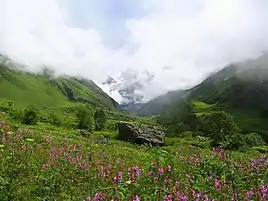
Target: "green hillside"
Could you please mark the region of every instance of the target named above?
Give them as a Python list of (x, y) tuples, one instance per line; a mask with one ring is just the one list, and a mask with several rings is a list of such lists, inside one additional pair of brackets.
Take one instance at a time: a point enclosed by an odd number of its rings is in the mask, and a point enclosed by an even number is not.
[[(145, 104), (143, 107), (151, 109), (141, 115), (145, 115), (157, 114), (170, 120), (167, 121), (179, 121), (184, 115), (184, 108), (191, 103), (197, 116), (203, 115), (200, 108), (210, 105), (217, 105), (217, 107), (223, 108), (234, 116), (236, 122), (244, 133), (255, 132), (262, 134), (267, 142), (268, 138), (268, 126), (267, 122), (268, 118), (268, 55), (263, 55), (257, 59), (229, 65), (206, 79), (198, 85), (190, 89), (184, 91), (180, 91), (175, 95), (171, 96), (167, 94), (159, 97)], [(166, 99), (166, 102), (160, 102), (161, 99)], [(157, 101), (158, 105), (154, 105)]]
[(75, 103), (86, 103), (94, 107), (99, 107), (103, 108), (107, 110), (116, 111), (120, 110), (119, 104), (100, 89), (93, 81), (87, 80), (83, 80), (78, 78), (72, 77), (63, 77), (55, 78), (43, 75), (44, 74), (33, 74), (22, 71), (15, 69), (9, 68), (9, 66), (3, 63), (1, 64), (0, 83), (1, 90), (0, 93), (0, 97), (1, 101), (13, 101), (16, 105), (20, 106), (31, 105), (36, 105), (40, 107), (48, 106), (51, 107), (61, 107), (67, 105), (71, 105)]

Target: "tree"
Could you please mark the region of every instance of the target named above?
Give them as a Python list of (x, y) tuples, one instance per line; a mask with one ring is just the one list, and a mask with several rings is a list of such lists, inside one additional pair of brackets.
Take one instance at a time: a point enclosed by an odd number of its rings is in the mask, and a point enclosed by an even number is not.
[(241, 141), (242, 137), (243, 136), (239, 133), (241, 132), (231, 115), (224, 111), (216, 111), (202, 116), (202, 129), (204, 133), (208, 135), (212, 140), (212, 144), (217, 144), (224, 143), (226, 146), (236, 148), (238, 147)]
[(95, 128), (95, 130), (100, 130), (104, 129), (106, 121), (107, 121), (107, 118), (105, 112), (101, 109), (97, 110), (94, 114)]
[(24, 109), (24, 115), (23, 113), (22, 123), (28, 125), (35, 125), (38, 121), (39, 120), (37, 108), (33, 106), (28, 106), (28, 107)]
[(77, 127), (80, 129), (86, 129), (90, 131), (94, 130), (93, 129), (93, 122), (94, 124), (92, 117), (90, 113), (87, 109), (88, 108), (82, 107), (80, 108), (79, 108), (76, 116), (78, 121)]

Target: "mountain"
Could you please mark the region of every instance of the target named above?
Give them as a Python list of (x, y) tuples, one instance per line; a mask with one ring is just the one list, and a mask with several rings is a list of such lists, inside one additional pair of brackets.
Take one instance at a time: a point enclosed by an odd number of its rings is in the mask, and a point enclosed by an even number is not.
[[(268, 54), (264, 54), (258, 58), (238, 63), (234, 63), (213, 74), (198, 85), (188, 90), (171, 92), (157, 98), (141, 106), (141, 107), (147, 109), (140, 109), (137, 113), (144, 115), (161, 115), (171, 119), (177, 119), (181, 116), (186, 105), (197, 103), (197, 106), (212, 105), (220, 105), (233, 114), (237, 123), (244, 132), (257, 132), (262, 134), (268, 137), (268, 123), (267, 125), (268, 116)], [(166, 102), (161, 100), (168, 100)]]
[(181, 90), (177, 90), (175, 91), (171, 91), (152, 100), (146, 103), (133, 103), (121, 105), (124, 109), (130, 112), (143, 116), (162, 115), (168, 115), (170, 112), (169, 106), (171, 106), (176, 103), (178, 99), (180, 99), (185, 95), (185, 91)]
[(34, 74), (25, 71), (23, 67), (8, 59), (2, 56), (0, 59), (0, 101), (3, 102), (13, 101), (17, 105), (23, 106), (31, 104), (41, 106), (48, 106), (55, 107), (79, 103), (85, 103), (89, 105), (93, 108), (99, 107), (111, 111), (121, 111), (119, 104), (109, 96), (91, 80), (89, 80), (82, 78), (66, 76), (56, 77), (53, 76), (53, 72), (48, 69), (44, 69), (42, 73)]

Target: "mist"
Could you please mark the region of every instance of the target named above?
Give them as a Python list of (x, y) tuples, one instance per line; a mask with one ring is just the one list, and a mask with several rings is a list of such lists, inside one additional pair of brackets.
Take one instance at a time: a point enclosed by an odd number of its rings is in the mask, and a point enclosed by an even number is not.
[[(145, 102), (170, 90), (189, 88), (198, 83), (208, 75), (224, 67), (230, 63), (258, 57), (264, 51), (268, 50), (268, 4), (266, 0), (164, 0), (131, 1), (109, 0), (79, 0), (75, 1), (67, 0), (0, 0), (0, 53), (5, 55), (17, 62), (27, 66), (29, 71), (38, 72), (45, 66), (51, 68), (58, 74), (65, 74), (75, 76), (81, 76), (93, 80), (109, 94), (119, 102)], [(105, 82), (109, 76), (116, 81), (112, 83)]]

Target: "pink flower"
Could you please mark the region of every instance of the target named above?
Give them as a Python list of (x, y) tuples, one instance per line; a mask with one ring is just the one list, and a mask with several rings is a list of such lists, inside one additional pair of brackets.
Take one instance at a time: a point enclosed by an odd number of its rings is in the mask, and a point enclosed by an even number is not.
[(107, 196), (105, 195), (107, 194), (99, 192), (95, 194), (94, 201), (100, 201), (105, 200)]
[(87, 196), (86, 201), (91, 201), (91, 199), (92, 198), (88, 197)]
[(267, 200), (267, 196), (268, 188), (266, 186), (262, 185), (261, 184), (260, 191), (261, 191), (262, 201), (266, 201)]
[(43, 164), (42, 166), (42, 170), (46, 170), (48, 168), (48, 164)]
[(5, 127), (7, 125), (5, 121), (2, 121), (1, 124), (2, 127)]
[(164, 169), (163, 168), (159, 168), (158, 170), (158, 174), (161, 175), (165, 174), (164, 173)]
[(172, 195), (165, 195), (164, 200), (165, 201), (172, 201)]
[(156, 162), (152, 162), (151, 165), (152, 167), (156, 167), (157, 163)]
[(217, 190), (221, 190), (222, 186), (222, 182), (220, 180), (216, 179), (215, 178), (214, 186)]
[(172, 170), (172, 169), (171, 165), (168, 165), (167, 168), (170, 173)]
[(119, 171), (117, 176), (118, 182), (122, 182), (123, 173), (120, 171)]
[(158, 182), (158, 178), (156, 177), (153, 179), (155, 184), (156, 183)]
[(149, 177), (152, 177), (154, 174), (153, 170), (152, 172), (151, 170), (148, 174)]
[(138, 197), (137, 195), (133, 197), (132, 201), (140, 201), (139, 195)]
[(76, 160), (79, 161), (81, 161), (83, 157), (82, 154), (77, 154), (76, 156)]
[(165, 184), (169, 184), (171, 180), (169, 179), (171, 178), (165, 178), (165, 182), (164, 180)]

